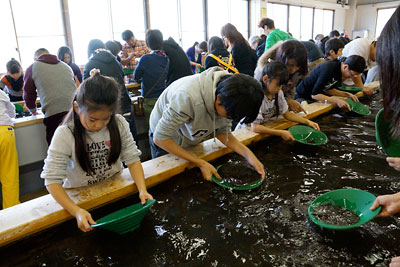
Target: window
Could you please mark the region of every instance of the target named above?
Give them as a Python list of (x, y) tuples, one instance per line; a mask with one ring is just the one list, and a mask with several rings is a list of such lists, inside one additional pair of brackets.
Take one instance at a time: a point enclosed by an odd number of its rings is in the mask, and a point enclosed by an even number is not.
[(2, 10), (2, 14), (0, 17), (0, 24), (2, 28), (2, 39), (0, 53), (0, 73), (6, 73), (6, 64), (11, 58), (15, 58), (16, 60), (20, 61), (16, 40), (16, 39), (10, 6), (8, 1), (0, 1), (0, 10)]
[(307, 41), (310, 39), (314, 39), (313, 36), (312, 28), (313, 24), (313, 9), (311, 8), (301, 7), (301, 24), (300, 22), (301, 28), (301, 33), (300, 40)]
[(243, 35), (245, 39), (248, 39), (249, 35), (248, 24), (248, 3), (247, 1), (239, 0), (231, 0), (230, 5), (231, 3), (230, 11), (231, 9), (230, 16), (230, 22), (234, 25), (235, 25), (239, 32)]
[(180, 0), (180, 7), (181, 29), (181, 42), (182, 46), (185, 50), (194, 44), (195, 41), (199, 42), (203, 41), (205, 36), (204, 21), (204, 9), (202, 0)]
[(376, 30), (375, 35), (375, 39), (379, 37), (383, 29), (387, 22), (391, 17), (396, 9), (397, 8), (388, 8), (384, 9), (378, 9), (377, 17)]
[(328, 35), (333, 29), (333, 15), (334, 11), (330, 10), (323, 10), (323, 33), (324, 35)]
[(227, 23), (233, 24), (242, 35), (246, 39), (248, 39), (248, 8), (247, 1), (239, 0), (219, 0), (208, 4), (208, 25), (209, 33), (208, 37), (217, 36), (221, 37), (221, 28)]
[(301, 18), (301, 7), (297, 6), (290, 6), (289, 9), (289, 31), (293, 36), (295, 38), (299, 40), (301, 39), (301, 22), (300, 24)]
[(124, 44), (121, 36), (122, 32), (128, 29), (132, 31), (137, 39), (141, 40), (145, 40), (145, 26), (144, 15), (143, 0), (111, 0), (111, 16), (112, 22), (113, 40), (117, 40)]
[(329, 35), (329, 34), (333, 29), (333, 15), (334, 11), (330, 10), (315, 9), (314, 12), (314, 37), (318, 34), (323, 34), (324, 36)]
[[(326, 10), (320, 9), (290, 5), (269, 3), (267, 5), (267, 17), (273, 19), (275, 24), (275, 27), (281, 30), (290, 32), (295, 39), (306, 41), (313, 38), (316, 34), (322, 33), (321, 34), (327, 35), (333, 30), (333, 22), (334, 10)], [(289, 24), (288, 21), (288, 16), (289, 18)]]
[[(14, 17), (16, 33), (17, 35), (22, 67), (26, 68), (33, 63), (34, 53), (38, 48), (46, 48), (51, 54), (57, 54), (58, 48), (65, 45), (65, 40), (60, 1), (46, 0), (42, 0), (39, 5), (36, 1), (26, 0), (12, 0), (11, 3)], [(33, 20), (32, 14), (43, 14), (44, 7), (47, 10), (52, 10), (44, 15), (36, 15)]]
[[(34, 52), (41, 47), (48, 49), (50, 53), (57, 54), (58, 48), (71, 43), (75, 64), (82, 65), (86, 64), (88, 60), (87, 49), (89, 41), (93, 39), (99, 39), (104, 42), (111, 40), (117, 40), (124, 43), (120, 34), (127, 29), (132, 30), (136, 38), (145, 40), (145, 15), (148, 11), (151, 29), (159, 29), (163, 34), (165, 39), (171, 36), (185, 49), (189, 47), (196, 41), (200, 42), (204, 40), (208, 30), (208, 38), (214, 36), (220, 36), (221, 27), (228, 22), (232, 23), (247, 40), (249, 36), (248, 13), (248, 0), (222, 0), (214, 1), (208, 0), (208, 24), (206, 30), (204, 21), (205, 15), (204, 0), (84, 0), (41, 0), (40, 2), (29, 0), (0, 0), (2, 35), (7, 41), (3, 42), (0, 54), (0, 72), (5, 72), (5, 63), (13, 57), (20, 61), (24, 69), (33, 63)], [(34, 20), (30, 19), (32, 13), (42, 14), (45, 8), (46, 16), (36, 16)], [(277, 5), (275, 9), (279, 13), (284, 5)], [(63, 15), (71, 25), (64, 25)], [(149, 10), (145, 10), (145, 1), (149, 4)], [(70, 30), (70, 35), (66, 36), (64, 29)], [(68, 8), (62, 11), (64, 2)]]
[[(82, 66), (88, 62), (87, 48), (90, 40), (95, 39), (99, 39), (105, 42), (111, 38), (111, 28), (109, 20), (105, 19), (98, 19), (101, 18), (105, 18), (109, 17), (109, 8), (107, 0), (87, 0), (83, 1), (79, 0), (69, 0), (68, 3), (70, 20), (71, 22), (71, 29), (74, 52), (75, 63)], [(88, 10), (92, 10), (92, 12), (88, 12)]]
[(164, 37), (167, 38), (170, 36), (175, 39), (176, 42), (180, 42), (180, 39), (178, 23), (178, 4), (177, 0), (149, 0), (150, 15), (151, 27), (153, 29), (158, 29), (162, 32)]
[(272, 19), (273, 21), (274, 19), (275, 28), (277, 28), (283, 31), (287, 31), (288, 29), (288, 25), (287, 21), (288, 15), (288, 5), (267, 3), (267, 17)]

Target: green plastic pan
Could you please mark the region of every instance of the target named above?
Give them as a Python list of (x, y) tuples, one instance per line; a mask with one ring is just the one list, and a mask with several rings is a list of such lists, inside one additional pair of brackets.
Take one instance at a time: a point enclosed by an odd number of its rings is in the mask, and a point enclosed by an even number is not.
[(292, 135), (295, 140), (303, 144), (312, 145), (322, 145), (326, 144), (328, 139), (326, 135), (322, 132), (311, 127), (304, 125), (297, 125), (290, 127), (288, 130)]
[[(222, 187), (233, 190), (250, 190), (259, 187), (263, 182), (263, 180), (261, 179), (256, 180), (253, 182), (247, 183), (239, 186), (237, 185), (233, 185), (220, 179), (219, 179), (213, 175), (212, 176), (212, 180), (217, 184)], [(223, 165), (220, 165), (216, 167), (217, 172), (218, 170), (218, 169)]]
[(134, 69), (129, 68), (125, 68), (123, 69), (124, 75), (129, 75), (133, 74), (134, 70)]
[[(338, 189), (326, 193), (316, 198), (310, 205), (308, 209), (308, 214), (312, 222), (319, 226), (330, 229), (338, 230), (342, 230), (354, 228), (359, 226), (369, 221), (375, 217), (380, 211), (382, 207), (379, 207), (373, 211), (369, 210), (376, 198), (374, 195), (368, 192), (356, 189)], [(313, 214), (313, 210), (321, 204), (335, 205), (348, 210), (355, 214), (359, 217), (359, 222), (349, 225), (340, 225), (328, 224), (317, 219)]]
[(344, 91), (354, 93), (356, 93), (363, 90), (362, 88), (354, 86), (341, 86), (337, 89)]
[(17, 113), (21, 113), (24, 112), (23, 107), (22, 105), (18, 104), (14, 104), (15, 108)]
[(378, 144), (388, 156), (393, 157), (400, 157), (400, 140), (394, 138), (393, 139), (391, 127), (392, 129), (391, 123), (385, 120), (384, 115), (384, 110), (383, 108), (377, 113), (375, 121), (376, 135), (376, 139)]
[(96, 227), (122, 234), (132, 231), (138, 228), (142, 221), (150, 206), (152, 206), (157, 200), (149, 200), (143, 205), (140, 203), (135, 204), (112, 213), (102, 218), (97, 220), (97, 224), (90, 225), (95, 229)]
[(367, 106), (359, 102), (356, 102), (351, 99), (345, 99), (345, 100), (349, 105), (352, 111), (360, 115), (370, 115), (371, 113), (371, 112)]

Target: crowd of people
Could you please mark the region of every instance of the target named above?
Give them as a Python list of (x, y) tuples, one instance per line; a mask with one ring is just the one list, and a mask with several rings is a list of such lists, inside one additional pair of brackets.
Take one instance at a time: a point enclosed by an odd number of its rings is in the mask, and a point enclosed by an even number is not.
[[(318, 129), (319, 125), (297, 114), (305, 111), (300, 103), (304, 101), (323, 101), (336, 104), (340, 108), (351, 109), (342, 97), (358, 101), (355, 95), (338, 89), (343, 85), (354, 85), (361, 88), (365, 95), (372, 95), (375, 88), (364, 85), (370, 82), (380, 80), (384, 99), (385, 113), (394, 117), (394, 133), (398, 135), (400, 124), (400, 108), (397, 101), (400, 95), (397, 90), (399, 57), (393, 47), (400, 47), (397, 32), (400, 27), (400, 12), (398, 8), (385, 27), (378, 41), (361, 38), (352, 40), (340, 35), (338, 31), (332, 31), (329, 36), (317, 35), (314, 40), (298, 41), (288, 33), (275, 28), (274, 21), (268, 18), (262, 19), (258, 26), (264, 33), (260, 36), (253, 36), (247, 41), (234, 25), (228, 23), (221, 28), (221, 36), (213, 36), (208, 41), (196, 42), (185, 51), (171, 36), (167, 40), (157, 28), (146, 31), (145, 40), (137, 40), (131, 30), (122, 32), (123, 45), (116, 41), (91, 40), (88, 45), (88, 60), (83, 69), (83, 76), (79, 67), (74, 63), (71, 48), (62, 46), (55, 56), (42, 47), (35, 52), (33, 64), (24, 71), (18, 61), (11, 59), (7, 64), (7, 73), (0, 81), (0, 118), (2, 162), (12, 171), (0, 175), (3, 192), (3, 209), (18, 204), (18, 163), (13, 129), (14, 107), (10, 101), (24, 101), (26, 109), (37, 115), (36, 99), (39, 94), (49, 148), (41, 176), (48, 190), (61, 205), (77, 219), (78, 227), (84, 231), (91, 231), (90, 224), (95, 223), (87, 211), (79, 207), (68, 197), (63, 188), (86, 186), (102, 181), (127, 167), (139, 189), (139, 196), (142, 203), (152, 198), (146, 189), (137, 141), (134, 110), (125, 83), (131, 81), (140, 82), (144, 117), (147, 124), (152, 158), (170, 153), (193, 163), (199, 167), (205, 179), (210, 180), (212, 175), (219, 177), (217, 170), (209, 163), (189, 152), (186, 148), (210, 138), (216, 138), (232, 150), (245, 158), (264, 180), (265, 172), (263, 165), (251, 151), (231, 134), (231, 130), (245, 127), (257, 133), (281, 136), (285, 140), (294, 140), (289, 131), (271, 129), (263, 125), (273, 117), (281, 115), (286, 119)], [(400, 198), (398, 194), (378, 197), (372, 208), (384, 206), (380, 216), (388, 216), (400, 210)], [(400, 159), (388, 158), (389, 165), (400, 171)], [(124, 69), (132, 70), (132, 74), (125, 75)]]

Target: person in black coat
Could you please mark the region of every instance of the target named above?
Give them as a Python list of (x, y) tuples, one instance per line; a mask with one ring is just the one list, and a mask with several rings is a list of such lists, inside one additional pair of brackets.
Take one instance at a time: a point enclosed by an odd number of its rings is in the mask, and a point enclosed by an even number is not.
[(169, 37), (168, 40), (164, 40), (163, 44), (163, 48), (169, 59), (170, 64), (167, 76), (167, 87), (176, 80), (177, 80), (183, 77), (188, 76), (193, 74), (191, 68), (189, 60), (185, 52), (175, 41), (172, 37)]
[(134, 119), (134, 114), (132, 111), (132, 103), (127, 90), (125, 86), (124, 79), (124, 74), (123, 69), (121, 63), (117, 61), (116, 57), (108, 50), (105, 49), (105, 45), (102, 41), (97, 39), (94, 39), (89, 42), (88, 51), (89, 62), (85, 65), (83, 78), (84, 80), (90, 77), (90, 71), (95, 68), (95, 69), (99, 69), (101, 74), (107, 76), (114, 78), (120, 86), (120, 112), (127, 121), (129, 123), (131, 132), (137, 144), (138, 143), (136, 131), (136, 127)]
[(257, 61), (257, 57), (255, 51), (253, 51), (248, 43), (241, 33), (237, 30), (235, 26), (229, 23), (228, 23), (223, 26), (221, 30), (221, 34), (229, 51), (230, 51), (233, 57), (235, 63), (235, 67), (237, 68), (239, 72), (252, 76), (254, 76), (254, 71), (256, 67)]

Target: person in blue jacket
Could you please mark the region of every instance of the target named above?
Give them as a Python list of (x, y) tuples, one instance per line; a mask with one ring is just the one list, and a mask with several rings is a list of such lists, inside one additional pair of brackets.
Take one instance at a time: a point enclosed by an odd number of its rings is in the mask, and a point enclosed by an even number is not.
[(169, 65), (169, 59), (163, 49), (163, 34), (157, 29), (146, 31), (145, 41), (147, 48), (151, 50), (151, 52), (142, 56), (137, 66), (134, 75), (135, 82), (141, 82), (142, 96), (144, 97), (143, 106), (144, 115), (146, 119), (146, 124), (148, 124), (151, 112), (158, 98), (166, 87), (167, 76)]
[(196, 68), (198, 68), (200, 70), (202, 66), (202, 54), (203, 52), (207, 52), (207, 42), (204, 41), (199, 44), (198, 42), (195, 42), (192, 47), (189, 48), (186, 52), (190, 62), (192, 71), (195, 75), (196, 72)]

